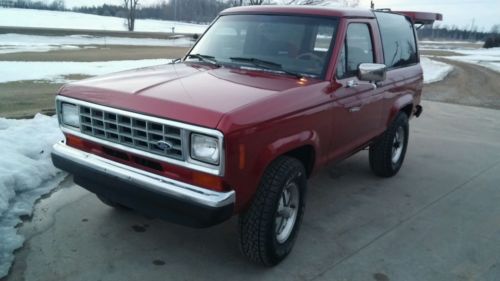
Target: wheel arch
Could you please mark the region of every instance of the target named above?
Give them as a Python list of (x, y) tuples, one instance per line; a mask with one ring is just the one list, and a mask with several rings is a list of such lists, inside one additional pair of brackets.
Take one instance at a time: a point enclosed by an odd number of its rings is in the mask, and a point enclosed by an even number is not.
[(254, 168), (260, 170), (258, 174), (261, 176), (270, 164), (280, 156), (287, 156), (295, 158), (303, 164), (307, 174), (307, 177), (312, 176), (317, 158), (316, 154), (319, 148), (319, 138), (317, 133), (313, 131), (304, 131), (293, 135), (277, 139), (266, 147), (261, 155)]
[(399, 113), (400, 112), (404, 112), (408, 117), (410, 119), (412, 115), (414, 108), (414, 100), (413, 95), (409, 94), (405, 94), (397, 99), (396, 100), (393, 104), (390, 111), (388, 119), (386, 121), (386, 126), (389, 126)]
[(296, 148), (289, 151), (281, 155), (292, 157), (300, 161), (304, 167), (306, 171), (307, 177), (308, 179), (310, 177), (314, 168), (314, 164), (316, 159), (315, 150), (313, 146), (308, 144)]

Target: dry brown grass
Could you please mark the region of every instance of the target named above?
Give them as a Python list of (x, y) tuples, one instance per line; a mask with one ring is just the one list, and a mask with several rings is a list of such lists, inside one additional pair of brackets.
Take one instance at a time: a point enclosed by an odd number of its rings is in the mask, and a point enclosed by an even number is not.
[(0, 117), (19, 118), (27, 118), (32, 116), (39, 112), (46, 112), (48, 113), (54, 109), (54, 97), (61, 84), (56, 84), (48, 83), (48, 81), (21, 81), (17, 82), (4, 83), (0, 84)]
[(82, 62), (99, 61), (122, 60), (152, 59), (165, 58), (178, 58), (186, 54), (189, 48), (183, 47), (159, 47), (137, 46), (94, 46), (95, 48), (80, 49), (74, 50), (65, 50), (45, 52), (31, 52), (4, 54), (0, 54), (0, 61), (75, 61)]
[[(80, 61), (78, 62), (93, 61), (126, 60), (168, 58), (175, 58), (183, 56), (188, 50), (188, 48), (182, 47), (155, 47), (133, 46), (109, 46), (105, 48), (101, 46), (91, 49), (69, 50), (45, 52), (31, 52), (7, 54), (0, 54), (0, 61)], [(0, 83), (0, 117), (19, 118), (29, 118), (39, 112), (50, 113), (54, 111), (54, 99), (55, 95), (62, 84), (55, 84), (48, 81), (17, 81), (19, 82)], [(66, 78), (73, 80), (80, 80), (88, 76), (76, 75), (71, 75)]]

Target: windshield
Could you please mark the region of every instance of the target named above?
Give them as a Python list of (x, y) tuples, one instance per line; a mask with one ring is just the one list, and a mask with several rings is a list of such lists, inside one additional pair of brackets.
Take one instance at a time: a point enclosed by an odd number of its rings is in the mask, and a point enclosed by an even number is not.
[(331, 18), (300, 16), (266, 15), (226, 15), (219, 18), (199, 41), (187, 57), (188, 60), (200, 60), (198, 55), (209, 58), (221, 64), (231, 64), (241, 66), (250, 66), (257, 69), (281, 71), (288, 74), (293, 73), (313, 77), (323, 77), (327, 67), (337, 27), (337, 18)]

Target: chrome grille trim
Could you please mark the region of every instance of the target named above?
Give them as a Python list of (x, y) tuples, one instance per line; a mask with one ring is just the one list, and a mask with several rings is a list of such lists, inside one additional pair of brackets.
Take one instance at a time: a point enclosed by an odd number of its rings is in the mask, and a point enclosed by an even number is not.
[[(182, 147), (183, 143), (184, 130), (179, 128), (151, 121), (144, 119), (134, 118), (124, 115), (102, 110), (87, 106), (79, 105), (80, 125), (80, 131), (85, 134), (123, 145), (132, 147), (137, 149), (156, 154), (181, 160), (185, 159)], [(162, 141), (172, 145), (170, 149), (161, 148), (157, 142)]]
[[(60, 126), (63, 132), (74, 135), (87, 140), (121, 150), (128, 151), (132, 153), (153, 159), (219, 176), (223, 176), (225, 169), (225, 155), (224, 138), (222, 132), (217, 130), (188, 124), (170, 120), (118, 109), (87, 102), (59, 95), (56, 98), (56, 108)], [(88, 107), (103, 111), (160, 124), (166, 126), (177, 128), (181, 130), (180, 139), (181, 137), (181, 148), (183, 152), (183, 159), (179, 159), (165, 156), (136, 148), (132, 146), (127, 146), (117, 142), (110, 141), (104, 138), (95, 137), (94, 135), (82, 133), (81, 129), (65, 125), (61, 120), (61, 103), (66, 102), (82, 107)], [(221, 153), (219, 165), (211, 165), (191, 158), (189, 154), (189, 141), (191, 133), (199, 133), (214, 137), (219, 140), (219, 149)]]

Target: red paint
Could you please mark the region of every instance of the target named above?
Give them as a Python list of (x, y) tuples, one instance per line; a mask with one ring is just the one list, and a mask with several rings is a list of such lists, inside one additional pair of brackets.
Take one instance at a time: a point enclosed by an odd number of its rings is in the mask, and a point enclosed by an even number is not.
[[(340, 161), (362, 149), (383, 132), (397, 112), (407, 105), (414, 107), (419, 104), (423, 80), (422, 70), (419, 64), (412, 66), (388, 71), (386, 80), (375, 90), (364, 81), (357, 88), (345, 88), (348, 79), (338, 80), (334, 77), (334, 70), (348, 22), (363, 22), (369, 24), (372, 29), (376, 61), (382, 63), (382, 49), (377, 24), (372, 12), (367, 10), (290, 7), (252, 7), (228, 9), (221, 14), (254, 13), (302, 14), (340, 17), (340, 22), (335, 45), (325, 80), (308, 79), (304, 81), (292, 77), (258, 71), (240, 70), (226, 67), (212, 68), (192, 63), (169, 65), (135, 70), (91, 79), (66, 85), (59, 94), (103, 105), (216, 129), (224, 133), (226, 165), (225, 176), (217, 180), (205, 178), (201, 181), (215, 186), (204, 186), (216, 190), (231, 188), (236, 191), (236, 212), (242, 211), (252, 199), (264, 170), (276, 157), (301, 147), (307, 147), (313, 154), (312, 172), (332, 162)], [(86, 141), (78, 141), (84, 143), (80, 149), (178, 180), (194, 184), (199, 177), (192, 175), (195, 171), (161, 162), (162, 171), (142, 167), (133, 161), (116, 158), (104, 152), (102, 146)], [(362, 107), (359, 112), (353, 113), (348, 110), (354, 106)], [(130, 160), (135, 156), (125, 151)]]
[(413, 22), (419, 24), (431, 24), (435, 22), (433, 21), (442, 21), (443, 19), (443, 15), (438, 13), (419, 12), (411, 11), (394, 11), (394, 13), (402, 14), (412, 19)]

